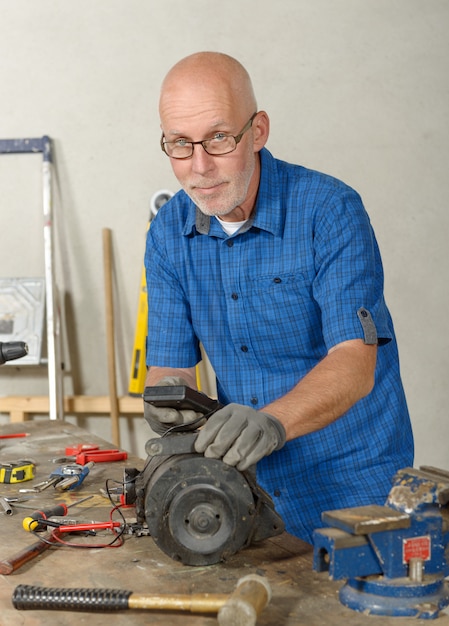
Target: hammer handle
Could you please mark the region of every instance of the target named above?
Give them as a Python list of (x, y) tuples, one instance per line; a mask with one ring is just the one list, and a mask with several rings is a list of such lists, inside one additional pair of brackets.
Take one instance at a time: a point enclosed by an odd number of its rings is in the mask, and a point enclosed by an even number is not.
[(21, 610), (34, 610), (38, 609), (49, 610), (82, 611), (112, 611), (132, 609), (188, 611), (198, 613), (217, 613), (229, 598), (228, 594), (182, 594), (178, 595), (170, 594), (135, 594), (130, 591), (114, 589), (62, 588), (47, 588), (21, 584), (14, 590), (12, 599), (14, 607)]
[(58, 540), (54, 536), (49, 535), (45, 537), (46, 541), (38, 541), (12, 556), (6, 559), (0, 561), (0, 574), (4, 575), (8, 575), (20, 568), (24, 564), (33, 559), (49, 548)]
[(113, 589), (65, 588), (48, 588), (25, 585), (18, 585), (13, 592), (12, 601), (14, 607), (21, 610), (34, 609), (76, 611), (112, 611), (132, 609), (140, 609), (165, 611), (180, 611), (196, 613), (218, 613), (218, 623), (222, 626), (254, 626), (259, 615), (271, 599), (271, 589), (266, 579), (256, 575), (249, 575), (238, 581), (237, 587), (231, 595), (225, 594), (136, 594), (130, 591)]

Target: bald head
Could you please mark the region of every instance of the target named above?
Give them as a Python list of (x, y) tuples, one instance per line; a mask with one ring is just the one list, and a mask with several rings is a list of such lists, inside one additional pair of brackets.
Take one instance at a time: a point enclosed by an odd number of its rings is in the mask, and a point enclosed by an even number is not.
[(208, 100), (221, 100), (235, 111), (241, 111), (242, 119), (249, 116), (257, 110), (257, 105), (250, 77), (247, 71), (237, 60), (230, 56), (219, 52), (199, 52), (186, 57), (174, 65), (167, 74), (162, 84), (159, 105), (162, 120), (167, 109), (171, 112), (174, 107), (181, 106), (188, 114), (188, 109), (198, 103), (208, 106)]
[(218, 216), (227, 221), (241, 221), (248, 218), (255, 204), (260, 176), (260, 161), (258, 153), (266, 143), (269, 131), (269, 120), (265, 111), (258, 111), (250, 77), (244, 67), (235, 59), (225, 54), (214, 52), (200, 52), (184, 58), (171, 68), (163, 82), (160, 95), (159, 108), (162, 134), (161, 145), (170, 158), (173, 171), (187, 194), (200, 210), (207, 215)]

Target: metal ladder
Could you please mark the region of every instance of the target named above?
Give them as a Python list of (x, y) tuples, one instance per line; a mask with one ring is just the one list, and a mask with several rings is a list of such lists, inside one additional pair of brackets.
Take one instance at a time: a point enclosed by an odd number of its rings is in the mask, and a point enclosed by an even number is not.
[(61, 326), (60, 313), (57, 298), (58, 294), (55, 276), (54, 261), (53, 205), (52, 186), (52, 145), (51, 140), (47, 135), (40, 138), (12, 139), (0, 140), (0, 154), (31, 154), (42, 153), (42, 187), (44, 250), (46, 323), (49, 391), (49, 416), (51, 420), (63, 419), (64, 408), (63, 395), (63, 374), (61, 340)]

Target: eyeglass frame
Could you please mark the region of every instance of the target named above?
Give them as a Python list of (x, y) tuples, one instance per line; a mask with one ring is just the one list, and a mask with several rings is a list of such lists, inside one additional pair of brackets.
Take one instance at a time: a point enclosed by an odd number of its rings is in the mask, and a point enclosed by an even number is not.
[(176, 143), (174, 142), (164, 141), (165, 137), (164, 133), (161, 134), (160, 144), (162, 151), (170, 158), (178, 160), (184, 160), (192, 158), (194, 153), (194, 146), (201, 144), (206, 153), (211, 156), (223, 156), (231, 153), (235, 151), (243, 136), (252, 126), (254, 120), (258, 112), (256, 111), (237, 135), (233, 135), (224, 133), (226, 137), (233, 138), (235, 142), (235, 146), (233, 149), (223, 153), (215, 154), (209, 153), (204, 144), (211, 141), (213, 137), (198, 141), (186, 141), (186, 144), (190, 144), (192, 152), (189, 156), (181, 157), (176, 157), (169, 155), (165, 148), (165, 144)]

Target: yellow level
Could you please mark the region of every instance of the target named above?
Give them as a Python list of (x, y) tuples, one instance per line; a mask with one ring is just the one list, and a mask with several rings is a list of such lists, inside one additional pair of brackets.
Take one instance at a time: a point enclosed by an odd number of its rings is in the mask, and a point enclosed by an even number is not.
[[(146, 363), (146, 345), (148, 322), (148, 307), (145, 268), (142, 271), (138, 303), (138, 308), (133, 351), (128, 390), (129, 395), (139, 397), (143, 395), (147, 370)], [(196, 381), (198, 390), (201, 390), (200, 370), (198, 364), (196, 367)]]
[[(147, 369), (146, 364), (146, 351), (148, 320), (148, 312), (147, 293), (145, 267), (142, 270), (139, 294), (137, 317), (134, 340), (133, 352), (130, 373), (128, 391), (129, 395), (134, 396), (142, 396), (144, 389)], [(173, 196), (172, 192), (165, 190), (160, 190), (153, 195), (150, 201), (151, 212), (147, 230), (150, 228), (152, 218), (156, 215), (160, 207)], [(196, 380), (198, 389), (201, 390), (199, 367), (197, 365), (196, 370)]]
[(148, 312), (145, 268), (143, 268), (141, 278), (138, 303), (137, 319), (135, 331), (134, 343), (129, 383), (128, 391), (131, 396), (140, 396), (143, 394), (146, 374), (146, 349), (147, 327)]

